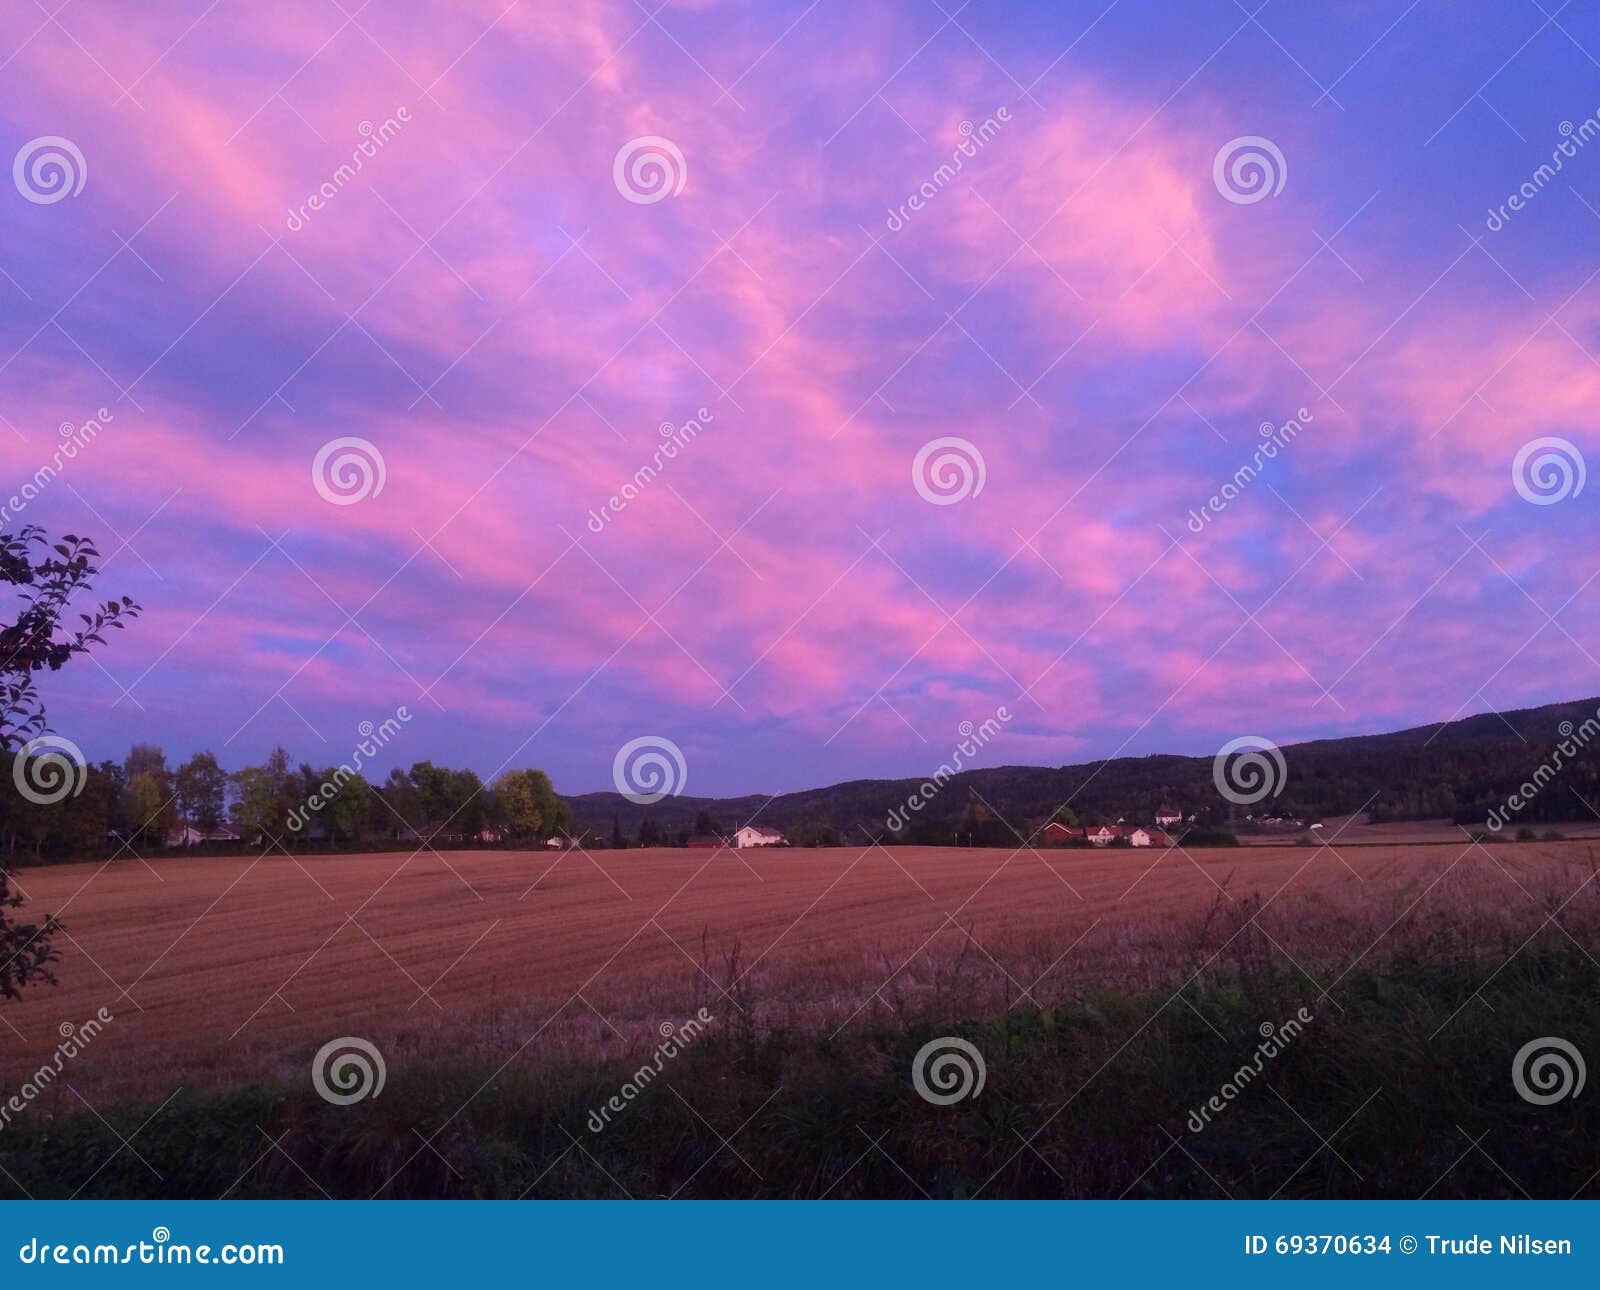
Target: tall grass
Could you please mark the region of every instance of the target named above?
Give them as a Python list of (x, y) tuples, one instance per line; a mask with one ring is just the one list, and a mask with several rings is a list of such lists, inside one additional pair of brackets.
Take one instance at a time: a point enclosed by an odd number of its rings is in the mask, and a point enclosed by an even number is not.
[[(0, 1195), (131, 1197), (1273, 1197), (1559, 1197), (1600, 1195), (1600, 1097), (1593, 1091), (1543, 1107), (1524, 1101), (1512, 1081), (1512, 1058), (1529, 1039), (1556, 1034), (1600, 1060), (1600, 973), (1590, 936), (1574, 939), (1571, 907), (1533, 936), (1487, 940), (1444, 926), (1411, 929), (1339, 980), (1292, 964), (1240, 907), (1222, 907), (1192, 932), (1208, 966), (1157, 990), (1058, 987), (985, 1014), (886, 1004), (839, 1028), (760, 1024), (723, 998), (720, 1027), (666, 1063), (661, 1076), (597, 1133), (587, 1121), (636, 1071), (639, 1057), (410, 1060), (392, 1063), (382, 1096), (346, 1108), (325, 1104), (304, 1079), (178, 1096), (166, 1105), (96, 1105), (96, 1113), (21, 1115), (0, 1137)], [(982, 1093), (950, 1106), (929, 1105), (911, 1086), (912, 1058), (926, 1041), (955, 1034), (976, 1046), (987, 1068)], [(1188, 1121), (1258, 1051), (1264, 1022), (1280, 1023), (1304, 1007), (1313, 1019), (1197, 1133)], [(736, 980), (737, 956), (721, 977)]]

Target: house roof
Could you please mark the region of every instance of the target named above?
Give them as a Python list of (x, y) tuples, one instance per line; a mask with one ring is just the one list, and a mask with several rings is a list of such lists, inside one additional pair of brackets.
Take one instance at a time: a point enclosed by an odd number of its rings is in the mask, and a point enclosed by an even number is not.
[(750, 832), (761, 837), (780, 838), (784, 835), (778, 830), (761, 826), (745, 825), (738, 832)]

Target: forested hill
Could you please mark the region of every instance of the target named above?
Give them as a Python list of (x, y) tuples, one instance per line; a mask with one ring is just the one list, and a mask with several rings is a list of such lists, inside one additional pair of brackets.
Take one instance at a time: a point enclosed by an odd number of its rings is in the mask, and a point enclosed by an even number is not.
[[(1600, 711), (1599, 698), (1471, 717), (1388, 733), (1311, 741), (1282, 747), (1287, 774), (1282, 793), (1254, 808), (1257, 812), (1316, 819), (1367, 808), (1375, 819), (1452, 818), (1464, 823), (1478, 821), (1533, 775), (1564, 737)], [(1025, 832), (1068, 800), (1085, 823), (1126, 818), (1148, 822), (1163, 803), (1221, 821), (1229, 810), (1213, 782), (1213, 758), (1154, 754), (1057, 768), (1008, 766), (966, 771), (953, 776), (913, 820), (907, 839), (938, 842), (981, 813)], [(887, 834), (886, 819), (925, 781), (923, 779), (857, 780), (769, 798), (760, 794), (721, 799), (678, 796), (642, 807), (611, 791), (570, 797), (575, 826), (609, 836), (615, 823), (631, 840), (647, 818), (668, 837), (710, 820), (721, 830), (752, 822), (784, 830), (822, 833), (831, 829), (846, 841)], [(1587, 818), (1591, 813), (1580, 796), (1600, 809), (1600, 739), (1595, 740), (1518, 814), (1518, 823)]]

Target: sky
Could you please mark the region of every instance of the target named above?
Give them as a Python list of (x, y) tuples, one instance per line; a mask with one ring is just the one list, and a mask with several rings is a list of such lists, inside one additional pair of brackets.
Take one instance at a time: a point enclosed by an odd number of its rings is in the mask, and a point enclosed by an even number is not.
[(1525, 3), (1066, 3), (423, 0), (26, 1), (0, 18), (0, 326), (0, 525), (93, 535), (105, 557), (96, 592), (139, 600), (139, 621), (41, 686), (52, 728), (98, 761), (139, 740), (248, 765), (279, 744), (318, 766), (347, 760), (367, 724), (407, 713), (378, 763), (545, 767), (565, 793), (612, 788), (618, 750), (641, 738), (681, 749), (680, 789), (697, 796), (783, 791), (854, 778), (924, 774), (949, 759), (964, 730), (999, 720), (977, 764), (1048, 764), (1383, 730), (1597, 693), (1595, 520), (1584, 460), (1600, 442), (1600, 16), (1587, 6)]

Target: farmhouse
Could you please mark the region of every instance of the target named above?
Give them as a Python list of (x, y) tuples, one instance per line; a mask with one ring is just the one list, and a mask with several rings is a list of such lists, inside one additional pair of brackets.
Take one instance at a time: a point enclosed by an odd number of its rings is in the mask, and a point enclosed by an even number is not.
[(1040, 841), (1046, 845), (1062, 845), (1070, 841), (1084, 839), (1084, 829), (1068, 826), (1056, 821), (1051, 821), (1042, 827), (1039, 832)]
[(240, 826), (222, 823), (208, 831), (189, 821), (180, 821), (178, 825), (167, 832), (165, 843), (167, 847), (188, 847), (207, 842), (241, 842), (244, 835)]
[(1126, 844), (1137, 847), (1169, 847), (1174, 845), (1172, 837), (1162, 828), (1130, 825), (1120, 820), (1115, 824), (1076, 828), (1052, 821), (1038, 828), (1037, 839), (1041, 844), (1059, 846), (1086, 842), (1097, 847), (1105, 847), (1121, 840)]
[(776, 830), (746, 824), (735, 832), (733, 841), (736, 848), (743, 848), (785, 845), (785, 839), (782, 833)]
[(1159, 826), (1164, 826), (1181, 824), (1184, 819), (1181, 812), (1178, 808), (1164, 804), (1157, 809), (1154, 817), (1155, 823)]

